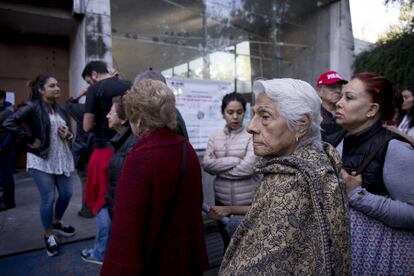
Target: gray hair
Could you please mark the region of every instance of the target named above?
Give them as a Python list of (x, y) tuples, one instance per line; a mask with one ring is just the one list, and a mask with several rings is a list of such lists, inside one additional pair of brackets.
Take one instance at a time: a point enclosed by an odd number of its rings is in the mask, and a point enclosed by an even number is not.
[(311, 122), (309, 129), (299, 142), (299, 146), (314, 145), (321, 148), (321, 139), (320, 126), (322, 119), (320, 111), (321, 109), (321, 100), (313, 87), (308, 83), (301, 80), (286, 78), (280, 78), (282, 79), (262, 80), (255, 81), (253, 85), (253, 90), (255, 97), (262, 93), (269, 97), (275, 104), (278, 110), (287, 121), (287, 125), (289, 129), (295, 132), (298, 131), (303, 122), (304, 116), (308, 115)]
[(140, 73), (136, 76), (134, 82), (139, 81), (146, 79), (157, 80), (162, 82), (165, 84), (166, 84), (166, 80), (164, 76), (159, 72), (158, 71), (154, 71), (151, 69), (152, 70), (147, 70)]

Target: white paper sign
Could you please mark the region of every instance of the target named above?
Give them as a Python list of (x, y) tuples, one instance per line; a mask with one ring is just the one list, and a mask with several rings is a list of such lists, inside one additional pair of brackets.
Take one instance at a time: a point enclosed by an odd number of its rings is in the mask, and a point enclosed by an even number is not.
[(224, 128), (225, 122), (221, 113), (221, 104), (223, 96), (232, 91), (231, 82), (222, 81), (199, 80), (174, 77), (166, 80), (170, 89), (171, 87), (176, 95), (176, 105), (182, 116), (186, 124), (190, 142), (195, 149), (201, 150), (206, 148), (209, 136), (218, 130)]
[(15, 93), (13, 92), (7, 91), (6, 94), (6, 101), (10, 102), (13, 105), (15, 105)]

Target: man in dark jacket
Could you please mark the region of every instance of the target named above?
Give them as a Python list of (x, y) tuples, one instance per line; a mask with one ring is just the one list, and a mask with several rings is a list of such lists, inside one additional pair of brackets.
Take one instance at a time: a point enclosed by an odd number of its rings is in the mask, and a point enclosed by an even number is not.
[(76, 169), (77, 169), (81, 179), (82, 191), (82, 208), (78, 211), (78, 215), (82, 217), (88, 218), (92, 218), (94, 216), (88, 207), (85, 202), (84, 196), (85, 190), (85, 183), (84, 179), (86, 176), (86, 170), (85, 166), (88, 162), (93, 150), (93, 139), (94, 135), (91, 133), (85, 133), (82, 126), (83, 122), (83, 117), (85, 110), (85, 104), (79, 103), (79, 99), (86, 94), (86, 89), (76, 97), (72, 97), (67, 100), (65, 104), (65, 108), (68, 113), (73, 119), (76, 123), (76, 132), (75, 139), (72, 146), (72, 152)]

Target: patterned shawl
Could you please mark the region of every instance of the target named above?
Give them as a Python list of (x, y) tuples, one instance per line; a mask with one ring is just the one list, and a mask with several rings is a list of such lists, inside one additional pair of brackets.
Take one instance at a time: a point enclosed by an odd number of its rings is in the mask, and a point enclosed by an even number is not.
[(348, 275), (350, 271), (350, 250), (348, 204), (345, 186), (338, 175), (341, 165), (340, 158), (332, 146), (325, 144), (323, 150), (312, 146), (299, 148), (291, 155), (267, 160), (261, 159), (256, 165), (256, 171), (264, 176), (256, 188), (255, 194), (251, 208), (236, 231), (226, 252), (220, 270), (220, 275), (285, 275), (289, 274), (300, 275)]

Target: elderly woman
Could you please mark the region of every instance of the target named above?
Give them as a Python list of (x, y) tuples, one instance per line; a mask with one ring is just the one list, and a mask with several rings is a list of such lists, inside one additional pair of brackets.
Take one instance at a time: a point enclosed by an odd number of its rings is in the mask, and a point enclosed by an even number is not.
[(184, 137), (177, 135), (175, 131), (176, 124), (175, 95), (163, 82), (151, 80), (136, 81), (124, 97), (126, 113), (133, 132), (141, 138), (126, 158), (115, 193), (116, 200), (109, 244), (104, 261), (101, 275), (201, 275), (206, 265), (206, 252), (203, 233), (203, 225), (201, 213), (202, 197), (201, 171), (197, 156), (194, 150)]
[(261, 274), (282, 275), (292, 274), (309, 275), (347, 275), (349, 271), (349, 229), (347, 203), (345, 188), (339, 179), (340, 159), (334, 148), (321, 142), (320, 125), (321, 120), (320, 109), (321, 102), (315, 90), (306, 82), (292, 79), (275, 79), (265, 81), (261, 80), (254, 83), (255, 104), (254, 115), (247, 128), (253, 135), (254, 154), (262, 157), (255, 166), (255, 171), (264, 175), (256, 189), (251, 208), (236, 231), (225, 254), (219, 273), (223, 275), (236, 274), (257, 275)]
[[(337, 122), (347, 131), (338, 136), (334, 144), (342, 155), (344, 169), (342, 174), (347, 186), (351, 215), (352, 263), (352, 274), (357, 275), (390, 275), (394, 273), (400, 275), (411, 275), (414, 270), (414, 217), (414, 172), (411, 167), (414, 162), (414, 149), (404, 138), (395, 133), (388, 131), (382, 126), (382, 122), (391, 118), (394, 112), (393, 99), (395, 92), (390, 82), (382, 76), (374, 73), (364, 72), (355, 75), (349, 83), (344, 86), (343, 95), (338, 103), (335, 115)], [(399, 228), (411, 229), (405, 232)]]
[(108, 123), (109, 128), (114, 130), (118, 133), (110, 140), (109, 145), (114, 149), (114, 153), (109, 162), (109, 183), (108, 192), (106, 196), (106, 201), (104, 207), (99, 210), (96, 216), (97, 230), (93, 247), (89, 249), (83, 249), (80, 254), (82, 259), (87, 262), (99, 264), (102, 264), (107, 247), (113, 215), (113, 210), (115, 199), (114, 195), (121, 171), (126, 157), (136, 143), (138, 138), (133, 134), (126, 117), (122, 96), (118, 96), (113, 98), (112, 99), (112, 105), (110, 111), (107, 115)]

